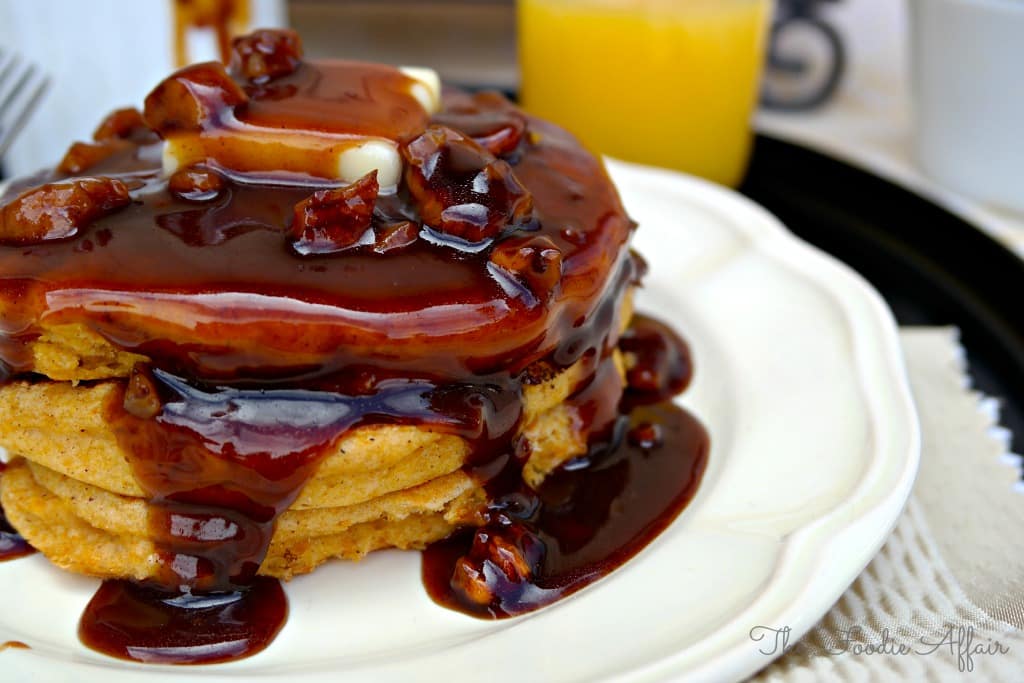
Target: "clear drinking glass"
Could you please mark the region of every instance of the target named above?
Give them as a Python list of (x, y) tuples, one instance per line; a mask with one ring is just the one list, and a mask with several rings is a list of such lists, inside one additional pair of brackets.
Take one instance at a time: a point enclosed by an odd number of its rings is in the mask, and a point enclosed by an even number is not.
[(751, 118), (757, 99), (772, 0), (518, 0), (521, 101), (528, 111), (556, 122), (574, 133), (593, 151), (632, 161), (680, 169), (726, 185), (738, 185), (746, 168), (752, 137)]

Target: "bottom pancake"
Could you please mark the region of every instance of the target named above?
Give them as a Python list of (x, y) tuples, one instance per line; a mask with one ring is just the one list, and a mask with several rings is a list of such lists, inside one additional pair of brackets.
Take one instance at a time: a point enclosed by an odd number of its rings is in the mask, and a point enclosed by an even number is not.
[[(148, 531), (148, 504), (140, 499), (118, 495), (72, 479), (37, 464), (17, 459), (4, 471), (1, 501), (9, 520), (30, 543), (61, 568), (104, 578), (156, 578), (161, 561)], [(469, 477), (459, 472), (355, 506), (287, 511), (280, 517), (260, 574), (285, 579), (310, 571), (330, 558), (358, 559), (371, 551), (388, 547), (421, 548), (450, 534), (454, 529), (471, 523), (484, 500), (484, 493)]]

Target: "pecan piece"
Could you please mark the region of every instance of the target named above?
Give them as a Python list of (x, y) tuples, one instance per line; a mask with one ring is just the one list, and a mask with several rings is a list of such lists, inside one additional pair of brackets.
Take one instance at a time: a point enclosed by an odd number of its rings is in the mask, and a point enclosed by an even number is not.
[(174, 73), (159, 84), (145, 99), (144, 118), (146, 124), (164, 138), (181, 131), (198, 131), (218, 120), (224, 110), (245, 104), (249, 98), (242, 89), (228, 74), (223, 65), (217, 62), (208, 62), (188, 66)]
[(168, 182), (168, 189), (175, 196), (186, 201), (197, 202), (209, 201), (220, 195), (224, 187), (224, 180), (220, 174), (204, 166), (194, 166), (177, 171), (170, 178)]
[(482, 568), (467, 557), (457, 559), (451, 580), (451, 586), (457, 595), (459, 595), (465, 600), (473, 604), (484, 605), (490, 604), (494, 599), (491, 588)]
[(71, 237), (94, 220), (125, 206), (131, 201), (127, 187), (119, 180), (102, 177), (88, 177), (51, 183), (25, 191), (0, 209), (0, 243), (15, 245), (26, 245)]
[(371, 226), (374, 205), (379, 189), (375, 169), (354, 183), (345, 187), (314, 192), (311, 196), (295, 205), (290, 237), (292, 248), (301, 255), (329, 254), (341, 251), (361, 243), (364, 236)]
[(418, 237), (420, 226), (412, 221), (402, 221), (377, 228), (373, 251), (381, 254), (402, 248), (414, 242)]
[(470, 137), (478, 144), (495, 156), (508, 156), (519, 147), (526, 129), (525, 119), (521, 116), (508, 112), (488, 112), (484, 113), (449, 111), (435, 115), (431, 120), (435, 123), (456, 130)]
[(230, 67), (232, 74), (255, 83), (262, 83), (294, 72), (301, 62), (303, 54), (301, 38), (295, 31), (286, 29), (262, 29), (233, 40)]
[(134, 107), (129, 107), (116, 110), (107, 116), (96, 129), (93, 134), (93, 139), (98, 142), (119, 139), (124, 140), (143, 141), (151, 137), (153, 133), (145, 123), (142, 113)]
[(117, 152), (125, 149), (131, 145), (127, 142), (119, 139), (113, 139), (95, 143), (83, 142), (75, 142), (70, 147), (56, 169), (58, 173), (69, 175), (80, 175), (100, 162)]
[(135, 145), (152, 143), (158, 140), (156, 134), (146, 126), (141, 114), (136, 108), (125, 108), (116, 110), (107, 116), (93, 133), (93, 142), (74, 142), (56, 169), (60, 173), (68, 175), (80, 175), (102, 161), (114, 154), (128, 149), (133, 149)]
[(562, 254), (552, 240), (544, 236), (536, 236), (524, 239), (508, 239), (496, 245), (490, 256), (490, 264), (526, 288), (540, 301), (547, 300), (555, 290), (561, 280), (562, 270)]
[(458, 131), (470, 137), (480, 145), (496, 156), (506, 156), (512, 154), (520, 145), (526, 132), (527, 125), (525, 116), (517, 110), (500, 94), (487, 92), (475, 95), (469, 104), (458, 104), (432, 117), (432, 122)]
[(533, 203), (532, 196), (515, 176), (510, 165), (499, 159), (468, 137), (444, 126), (430, 126), (426, 132), (403, 147), (402, 152), (407, 164), (405, 176), (407, 185), (425, 223), (440, 232), (471, 243), (477, 243), (497, 236), (509, 225), (516, 226), (526, 223), (532, 216)]
[(514, 523), (507, 525), (490, 525), (476, 531), (469, 552), (456, 562), (450, 584), (454, 591), (465, 600), (478, 605), (489, 605), (499, 603), (506, 597), (512, 597), (532, 581), (542, 565), (545, 549), (543, 541), (521, 524)]
[(146, 366), (134, 365), (125, 388), (122, 404), (123, 409), (128, 413), (140, 419), (150, 419), (154, 417), (160, 412), (162, 405), (155, 383)]

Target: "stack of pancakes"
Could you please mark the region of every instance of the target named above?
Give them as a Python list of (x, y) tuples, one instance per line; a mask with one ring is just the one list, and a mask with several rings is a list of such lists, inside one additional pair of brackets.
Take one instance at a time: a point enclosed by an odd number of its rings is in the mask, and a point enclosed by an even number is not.
[[(149, 528), (149, 504), (106, 418), (112, 401), (120, 401), (119, 389), (139, 356), (118, 350), (82, 326), (64, 325), (48, 331), (31, 344), (35, 368), (45, 379), (12, 382), (0, 388), (0, 440), (12, 459), (0, 482), (0, 500), (12, 525), (33, 545), (58, 566), (94, 576), (142, 579), (157, 577), (160, 563)], [(336, 443), (290, 508), (281, 515), (260, 574), (287, 579), (309, 571), (330, 558), (358, 559), (370, 551), (387, 547), (421, 548), (460, 527), (474, 524), (486, 494), (462, 468), (471, 449), (462, 438), (423, 426), (371, 425), (349, 431)], [(522, 476), (534, 485), (559, 463), (586, 451), (586, 434), (581, 432), (565, 402), (586, 373), (584, 360), (560, 372), (545, 371), (546, 381), (525, 386), (522, 430), (532, 453)]]
[[(591, 430), (604, 430), (615, 417), (624, 374), (617, 343), (631, 316), (631, 294), (644, 270), (627, 246), (634, 227), (601, 163), (565, 131), (525, 114), (498, 94), (445, 93), (430, 72), (348, 62), (304, 62), (296, 34), (266, 30), (236, 40), (230, 73), (221, 63), (194, 64), (169, 76), (146, 99), (145, 111), (117, 111), (96, 130), (93, 141), (75, 143), (58, 168), (13, 185), (0, 200), (0, 371), (0, 443), (13, 459), (0, 480), (0, 500), (11, 524), (59, 566), (95, 576), (160, 580), (167, 561), (159, 546), (172, 496), (194, 493), (195, 526), (261, 505), (274, 509), (258, 529), (270, 546), (244, 558), (264, 575), (289, 578), (334, 557), (357, 558), (377, 548), (421, 548), (460, 527), (481, 523), (488, 495), (467, 464), (479, 465), (471, 431), (450, 426), (493, 386), (516, 401), (515, 419), (481, 431), (522, 468), (521, 479), (534, 488), (559, 464), (586, 451)], [(174, 376), (193, 389), (317, 392), (376, 401), (385, 382), (429, 383), (439, 395), (405, 403), (339, 428), (316, 443), (315, 469), (272, 503), (251, 495), (239, 507), (199, 498), (218, 488), (248, 497), (241, 476), (260, 469), (206, 447), (207, 431), (190, 435), (208, 460), (176, 471), (176, 490), (147, 487), (140, 463), (175, 452), (182, 427), (165, 421), (167, 402), (137, 413), (126, 400), (137, 379), (152, 371)], [(262, 437), (261, 426), (278, 418), (273, 409), (246, 425), (217, 414), (204, 423), (237, 455), (239, 430)], [(126, 447), (117, 411), (153, 428)], [(307, 415), (274, 443), (316, 432), (318, 415)], [(212, 481), (195, 474), (209, 463)], [(170, 530), (190, 542), (207, 540)]]

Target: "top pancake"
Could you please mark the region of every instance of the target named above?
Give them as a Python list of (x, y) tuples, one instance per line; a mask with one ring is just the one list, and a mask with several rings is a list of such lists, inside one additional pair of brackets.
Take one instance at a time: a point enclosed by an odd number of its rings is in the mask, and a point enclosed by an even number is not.
[[(113, 153), (76, 174), (124, 180), (132, 203), (86, 224), (70, 237), (27, 244), (0, 244), (0, 357), (13, 373), (39, 370), (26, 342), (54, 337), (60, 330), (93, 333), (116, 349), (150, 359), (156, 365), (200, 380), (306, 378), (358, 367), (449, 381), (496, 371), (521, 370), (539, 359), (558, 356), (558, 365), (569, 366), (587, 349), (601, 346), (609, 330), (618, 329), (616, 314), (627, 286), (636, 280), (626, 246), (632, 227), (600, 162), (563, 130), (528, 116), (497, 95), (472, 96), (449, 93), (431, 121), (487, 144), (488, 135), (520, 126), (518, 144), (496, 155), (533, 198), (530, 219), (507, 227), (497, 236), (470, 244), (446, 235), (423, 216), (424, 203), (412, 196), (406, 182), (376, 198), (372, 229), (359, 244), (327, 255), (299, 255), (286, 241), (296, 206), (327, 185), (322, 179), (287, 177), (241, 178), (224, 170), (224, 187), (214, 199), (192, 200), (171, 193), (160, 165), (161, 140), (136, 132)], [(390, 243), (396, 224), (411, 222), (406, 243)], [(7, 202), (32, 183), (21, 183), (4, 197)], [(73, 174), (56, 172), (35, 181), (68, 178)]]

